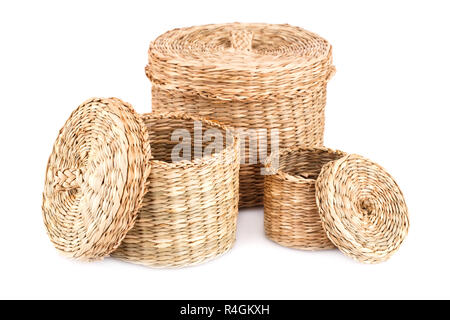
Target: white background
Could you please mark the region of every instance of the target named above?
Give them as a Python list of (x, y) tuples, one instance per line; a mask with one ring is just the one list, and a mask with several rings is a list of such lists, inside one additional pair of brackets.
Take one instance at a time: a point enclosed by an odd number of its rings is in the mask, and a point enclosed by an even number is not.
[[(72, 1), (2, 1), (0, 5), (0, 72), (1, 121), (0, 194), (1, 200), (0, 233), (0, 298), (101, 298), (222, 299), (377, 298), (450, 298), (450, 213), (449, 204), (450, 72), (450, 24), (448, 3), (444, 1), (309, 1), (166, 1)], [(315, 32), (332, 42), (337, 73), (329, 85), (325, 140), (327, 146), (361, 154), (381, 164), (393, 175), (404, 192), (410, 211), (411, 228), (405, 243), (389, 261), (378, 265), (361, 265), (337, 251), (305, 252), (284, 248), (266, 239), (263, 233), (263, 210), (241, 210), (238, 222), (237, 243), (232, 251), (220, 258), (199, 266), (174, 270), (152, 269), (110, 259), (94, 263), (81, 263), (61, 257), (52, 246), (45, 232), (40, 209), (46, 163), (58, 131), (74, 108), (91, 96), (117, 96), (133, 104), (138, 112), (150, 112), (150, 84), (144, 73), (149, 42), (161, 33), (176, 27), (237, 21), (246, 22), (289, 23)]]

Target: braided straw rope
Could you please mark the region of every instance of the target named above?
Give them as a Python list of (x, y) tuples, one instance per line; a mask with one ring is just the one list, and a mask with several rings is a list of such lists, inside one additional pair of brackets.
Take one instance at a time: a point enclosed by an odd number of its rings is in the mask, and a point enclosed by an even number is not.
[[(325, 164), (344, 156), (344, 152), (321, 148), (295, 147), (284, 149), (271, 155), (266, 162), (265, 166), (270, 174), (265, 176), (264, 213), (264, 225), (266, 236), (270, 239), (284, 246), (304, 250), (314, 250), (334, 248), (333, 243), (329, 240), (323, 227), (316, 203), (315, 190), (315, 180)], [(276, 168), (276, 158), (279, 162)]]
[[(258, 130), (255, 134), (258, 138), (267, 130), (279, 129), (279, 146), (286, 147), (295, 145), (318, 146), (323, 145), (324, 111), (326, 100), (326, 85), (336, 70), (332, 65), (332, 48), (328, 42), (315, 34), (300, 28), (288, 25), (248, 24), (233, 23), (220, 25), (208, 25), (172, 30), (162, 35), (152, 42), (149, 49), (149, 63), (146, 68), (146, 73), (152, 83), (152, 97), (153, 111), (179, 111), (217, 120), (224, 124), (240, 128)], [(256, 164), (250, 163), (251, 155), (246, 147), (245, 163), (241, 165), (240, 180), (240, 207), (262, 205), (264, 177), (260, 174), (261, 164), (266, 158), (261, 156)], [(261, 150), (270, 154), (271, 143), (268, 138), (268, 150)]]
[(361, 262), (370, 263), (377, 263), (387, 260), (399, 247), (405, 238), (409, 228), (409, 221), (408, 212), (402, 192), (392, 177), (379, 165), (358, 155), (351, 154), (325, 165), (317, 180), (316, 187), (317, 202), (324, 228), (330, 240), (345, 254)]
[[(171, 162), (171, 145), (178, 142), (171, 141), (171, 133), (177, 129), (187, 129), (193, 137), (193, 120), (202, 121), (203, 131), (216, 128), (225, 136), (225, 132), (232, 133), (229, 129), (215, 122), (179, 114), (164, 114), (153, 113), (143, 115), (143, 120), (148, 129), (154, 158), (151, 162), (152, 171), (147, 182), (147, 192), (134, 227), (130, 230), (120, 246), (112, 255), (118, 258), (154, 267), (180, 267), (200, 263), (224, 253), (230, 249), (235, 241), (236, 223), (238, 211), (239, 142), (237, 135), (232, 136), (227, 146), (221, 152), (189, 161)], [(205, 149), (204, 143), (201, 149)]]
[(58, 135), (48, 162), (42, 205), (44, 222), (49, 236), (55, 247), (67, 256), (88, 260), (99, 259), (114, 251), (133, 224), (144, 193), (144, 184), (149, 174), (149, 168), (145, 164), (149, 162), (150, 152), (147, 134), (143, 123), (131, 106), (115, 98), (109, 99), (91, 99), (79, 106), (72, 114)]

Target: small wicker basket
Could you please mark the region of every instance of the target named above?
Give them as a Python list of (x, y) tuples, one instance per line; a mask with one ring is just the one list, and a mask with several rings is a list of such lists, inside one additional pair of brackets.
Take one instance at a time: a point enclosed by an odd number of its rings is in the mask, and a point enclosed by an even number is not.
[[(180, 114), (136, 114), (131, 106), (118, 99), (90, 99), (78, 107), (60, 131), (48, 163), (43, 201), (43, 217), (50, 239), (59, 250), (68, 256), (88, 260), (99, 259), (110, 254), (121, 259), (156, 267), (179, 267), (199, 263), (220, 255), (230, 249), (234, 242), (238, 208), (239, 140), (234, 131), (215, 122)], [(194, 155), (192, 160), (188, 159), (172, 162), (173, 147), (180, 143), (171, 136), (178, 129), (194, 138), (183, 147), (183, 157)], [(222, 150), (209, 149), (210, 155), (204, 155), (211, 144), (196, 138), (204, 136), (212, 130), (216, 130), (225, 137)]]
[(407, 234), (409, 227), (409, 217), (403, 194), (392, 177), (379, 165), (361, 156), (324, 148), (296, 147), (282, 150), (271, 155), (265, 165), (270, 175), (265, 176), (264, 214), (265, 230), (267, 237), (284, 246), (307, 250), (326, 249), (336, 246), (345, 254), (361, 262), (368, 263), (378, 263), (386, 260), (399, 249)]
[[(300, 28), (286, 25), (232, 23), (219, 25), (208, 25), (172, 30), (162, 35), (152, 42), (149, 49), (149, 62), (145, 71), (152, 84), (152, 102), (154, 111), (180, 111), (217, 120), (227, 125), (246, 130), (246, 139), (241, 139), (243, 145), (250, 145), (249, 139), (254, 139), (258, 145), (258, 151), (245, 149), (240, 175), (240, 207), (262, 205), (264, 178), (261, 174), (261, 166), (271, 149), (273, 131), (278, 129), (278, 138), (280, 147), (287, 147), (296, 145), (319, 146), (323, 145), (324, 115), (327, 83), (335, 71), (332, 61), (332, 47), (327, 41), (315, 34)], [(261, 144), (262, 139), (267, 139), (267, 144)]]
[[(323, 148), (316, 148), (297, 147), (284, 149), (277, 153), (272, 154), (265, 164), (269, 174), (265, 178), (264, 215), (264, 229), (267, 237), (283, 246), (306, 250), (330, 249), (335, 247), (329, 239), (323, 227), (316, 203), (315, 186), (316, 180), (324, 164), (344, 156), (344, 152)], [(277, 162), (278, 168), (274, 168)]]

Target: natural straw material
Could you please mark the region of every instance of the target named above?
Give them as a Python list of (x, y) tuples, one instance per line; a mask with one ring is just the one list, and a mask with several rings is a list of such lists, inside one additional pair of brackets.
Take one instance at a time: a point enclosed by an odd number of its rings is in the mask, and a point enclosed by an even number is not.
[(266, 236), (281, 245), (293, 248), (307, 250), (314, 250), (334, 248), (333, 243), (329, 240), (323, 227), (316, 203), (315, 190), (316, 179), (325, 164), (344, 156), (344, 152), (321, 148), (296, 147), (281, 150), (279, 154), (274, 152), (265, 164), (269, 174), (265, 176), (264, 215), (264, 224)]
[(348, 155), (326, 165), (323, 169), (317, 180), (316, 188), (317, 202), (324, 228), (330, 240), (345, 254), (361, 262), (376, 263), (387, 260), (393, 253), (397, 251), (407, 234), (409, 226), (408, 210), (402, 193), (395, 181), (382, 167), (375, 163), (358, 155)]
[[(116, 257), (142, 264), (161, 267), (178, 267), (203, 262), (227, 251), (234, 244), (238, 209), (239, 139), (233, 130), (216, 122), (180, 114), (136, 114), (131, 106), (117, 99), (92, 99), (84, 103), (74, 112), (61, 130), (53, 149), (47, 169), (43, 203), (44, 222), (51, 240), (59, 250), (72, 257), (89, 260), (103, 257), (111, 253)], [(180, 161), (172, 161), (173, 152), (179, 145), (183, 148), (173, 155), (185, 157)], [(175, 139), (177, 132), (185, 135)]]
[[(171, 154), (173, 147), (178, 141), (172, 141), (171, 136), (176, 129), (189, 130), (190, 136), (194, 138), (194, 120), (200, 121), (201, 119), (178, 114), (163, 115), (151, 113), (143, 115), (143, 120), (148, 129), (154, 158), (151, 162), (152, 169), (147, 185), (147, 192), (133, 229), (130, 230), (119, 248), (112, 254), (115, 257), (142, 264), (158, 267), (177, 267), (195, 264), (211, 259), (229, 250), (234, 245), (238, 210), (239, 140), (229, 129), (215, 122), (205, 120), (201, 120), (203, 134), (214, 128), (225, 137), (227, 132), (230, 139), (223, 150), (210, 156), (200, 157), (190, 161), (171, 162)], [(197, 148), (203, 152), (208, 144), (204, 137), (203, 145), (195, 146), (198, 141), (192, 141), (191, 153)]]
[(140, 118), (129, 105), (117, 99), (91, 99), (79, 106), (72, 114), (58, 135), (48, 162), (43, 198), (43, 217), (50, 239), (58, 250), (71, 257), (89, 260), (101, 258), (114, 251), (133, 224), (144, 193), (144, 184), (148, 176), (150, 168), (149, 164), (150, 152), (146, 130)]
[(323, 144), (324, 116), (327, 83), (334, 73), (331, 45), (327, 41), (315, 34), (300, 28), (287, 25), (255, 24), (232, 23), (219, 25), (208, 25), (172, 30), (162, 35), (152, 42), (149, 49), (149, 63), (146, 69), (147, 75), (152, 82), (152, 96), (153, 110), (168, 111), (181, 111), (217, 120), (227, 125), (250, 130), (245, 134), (257, 139), (267, 135), (268, 144), (266, 148), (261, 143), (257, 161), (250, 161), (256, 151), (249, 152), (248, 142), (240, 174), (240, 206), (245, 207), (262, 204), (264, 178), (260, 170), (266, 154), (271, 150), (270, 134), (274, 129), (279, 130), (279, 142), (282, 147), (297, 145), (316, 146)]

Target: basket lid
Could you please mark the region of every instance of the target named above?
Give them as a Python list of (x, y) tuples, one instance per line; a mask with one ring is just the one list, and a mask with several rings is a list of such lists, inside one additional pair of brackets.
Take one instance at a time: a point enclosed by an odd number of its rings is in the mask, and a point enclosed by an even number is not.
[(73, 112), (59, 133), (48, 162), (43, 197), (43, 218), (49, 237), (57, 249), (69, 257), (91, 260), (106, 256), (116, 249), (133, 225), (144, 195), (145, 182), (150, 172), (150, 147), (147, 130), (140, 117), (130, 105), (116, 98), (94, 98), (83, 103)]
[(327, 81), (333, 74), (335, 69), (332, 65), (331, 45), (324, 39), (317, 35), (301, 28), (288, 25), (247, 23), (231, 23), (227, 24), (215, 24), (176, 29), (166, 32), (149, 45), (149, 63), (146, 69), (147, 75), (155, 86), (165, 89), (183, 90), (188, 94), (194, 92), (208, 97), (229, 100), (253, 98), (266, 98), (273, 95), (293, 95), (294, 88), (304, 88), (316, 84), (322, 76)]
[(395, 181), (381, 166), (367, 159), (355, 154), (350, 154), (329, 163), (324, 166), (316, 182), (316, 200), (323, 226), (330, 240), (345, 254), (359, 261), (369, 263), (377, 263), (388, 259), (399, 247), (406, 236), (409, 226), (408, 210), (402, 193)]

